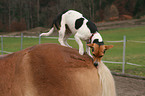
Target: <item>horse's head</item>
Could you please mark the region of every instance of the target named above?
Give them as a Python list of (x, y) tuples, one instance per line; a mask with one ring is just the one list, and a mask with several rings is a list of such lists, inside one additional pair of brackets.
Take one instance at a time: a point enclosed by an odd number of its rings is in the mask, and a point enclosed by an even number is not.
[(93, 44), (87, 44), (92, 50), (93, 57), (94, 61), (93, 62), (96, 67), (98, 64), (98, 62), (100, 62), (105, 53), (105, 51), (113, 47), (113, 45), (99, 45), (95, 43), (91, 43)]

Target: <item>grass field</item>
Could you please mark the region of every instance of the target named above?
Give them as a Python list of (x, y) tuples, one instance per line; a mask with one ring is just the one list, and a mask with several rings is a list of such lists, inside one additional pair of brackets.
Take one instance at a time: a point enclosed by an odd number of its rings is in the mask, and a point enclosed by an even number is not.
[[(118, 41), (123, 40), (123, 36), (126, 35), (127, 40), (126, 49), (126, 62), (138, 64), (143, 66), (137, 66), (125, 65), (125, 73), (142, 76), (145, 76), (145, 43), (140, 43), (130, 42), (129, 40), (141, 41), (145, 41), (145, 26), (141, 26), (143, 27), (125, 28), (121, 28), (109, 30), (104, 30), (100, 31), (100, 33), (102, 36), (104, 40), (105, 44), (108, 45), (114, 45), (114, 47), (106, 52), (105, 56), (103, 58), (104, 61), (111, 61), (122, 62), (123, 48), (123, 43), (109, 43), (105, 42), (106, 41)], [(3, 41), (4, 41), (4, 51), (15, 52), (20, 50), (21, 41), (20, 38), (7, 38), (5, 37)], [(39, 43), (39, 39), (37, 38), (24, 38), (23, 41), (23, 49), (37, 44)], [(117, 72), (121, 72), (122, 70), (122, 65), (120, 64), (111, 64), (105, 63), (111, 70)], [(57, 43), (59, 42), (55, 39), (53, 39), (41, 38), (41, 43)], [(76, 42), (71, 40), (68, 40), (68, 43), (74, 48), (78, 48), (78, 46)], [(83, 42), (84, 44), (84, 48), (85, 46), (85, 42)]]
[[(129, 42), (129, 40), (140, 41), (145, 41), (145, 26), (141, 26), (143, 27), (126, 28), (122, 28), (110, 30), (106, 30), (102, 31), (102, 35), (104, 40), (111, 41), (117, 41), (122, 40), (124, 35), (126, 35), (127, 40), (126, 49), (126, 62), (138, 64), (143, 66), (137, 66), (125, 65), (125, 73), (133, 74), (136, 75), (145, 76), (145, 43), (141, 43)], [(122, 61), (123, 51), (123, 43), (107, 43), (105, 44), (110, 44), (114, 45), (114, 48), (113, 48), (107, 52), (103, 59), (103, 60), (112, 61)], [(122, 69), (121, 70), (122, 65), (118, 64), (106, 64), (110, 69), (116, 72), (120, 72)]]

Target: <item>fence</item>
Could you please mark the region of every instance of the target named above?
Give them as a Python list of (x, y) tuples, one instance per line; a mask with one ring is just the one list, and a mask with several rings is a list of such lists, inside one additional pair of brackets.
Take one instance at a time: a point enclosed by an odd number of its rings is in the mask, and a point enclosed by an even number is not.
[[(137, 64), (126, 62), (125, 58), (126, 54), (125, 55), (126, 51), (125, 53), (126, 49), (126, 44), (127, 40), (126, 39), (126, 35), (125, 37), (124, 35), (123, 40), (119, 41), (106, 41), (104, 42), (118, 43), (122, 42), (123, 44), (123, 53), (122, 62), (107, 61), (104, 61), (102, 62), (109, 63), (122, 64), (122, 72), (124, 75), (125, 71), (125, 64), (136, 66), (141, 66), (145, 67), (145, 66)], [(1, 36), (1, 51), (0, 49), (1, 53), (1, 54), (6, 53), (12, 53), (14, 52), (10, 52), (4, 51), (3, 44), (3, 40), (4, 42), (3, 37), (10, 37), (21, 38), (21, 47), (20, 48), (22, 51), (23, 47), (23, 37), (32, 38), (39, 38), (39, 45), (41, 42), (41, 37), (39, 36), (40, 37), (34, 36), (23, 36), (23, 33), (21, 33), (21, 36)], [(145, 43), (145, 41), (138, 41), (128, 40), (128, 42), (144, 43)], [(45, 37), (43, 38), (54, 39), (58, 39), (58, 37)], [(67, 38), (70, 40), (76, 40), (73, 38)]]

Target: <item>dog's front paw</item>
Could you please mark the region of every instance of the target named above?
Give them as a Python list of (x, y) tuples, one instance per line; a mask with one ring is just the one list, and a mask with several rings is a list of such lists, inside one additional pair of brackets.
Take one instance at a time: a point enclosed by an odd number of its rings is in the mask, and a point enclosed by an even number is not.
[(83, 49), (82, 51), (81, 49), (79, 52), (80, 55), (83, 55), (84, 53)]

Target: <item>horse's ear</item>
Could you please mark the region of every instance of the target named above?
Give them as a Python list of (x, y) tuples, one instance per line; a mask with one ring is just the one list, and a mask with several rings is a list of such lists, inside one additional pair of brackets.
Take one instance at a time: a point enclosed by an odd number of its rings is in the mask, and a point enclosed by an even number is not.
[(88, 44), (86, 45), (92, 48), (93, 48), (93, 43), (92, 44)]
[(106, 49), (110, 49), (115, 46), (111, 45), (105, 45), (105, 49), (108, 50)]

